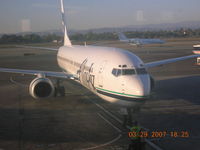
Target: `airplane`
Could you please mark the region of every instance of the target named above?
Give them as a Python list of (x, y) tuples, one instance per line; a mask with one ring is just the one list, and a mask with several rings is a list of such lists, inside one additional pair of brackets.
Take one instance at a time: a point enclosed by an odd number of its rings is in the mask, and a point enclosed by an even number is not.
[(57, 58), (58, 64), (62, 71), (58, 72), (37, 70), (28, 70), (18, 69), (4, 68), (0, 68), (0, 72), (15, 73), (26, 75), (33, 75), (37, 77), (32, 80), (29, 86), (29, 92), (32, 97), (36, 99), (43, 99), (51, 97), (57, 92), (59, 92), (59, 83), (56, 87), (53, 83), (48, 77), (52, 77), (56, 79), (60, 79), (64, 80), (69, 79), (73, 80), (79, 83), (86, 88), (106, 101), (116, 105), (123, 108), (132, 108), (140, 106), (147, 100), (151, 92), (154, 81), (148, 72), (147, 69), (158, 66), (188, 59), (193, 58), (199, 57), (200, 55), (192, 55), (156, 61), (154, 62), (145, 63), (137, 56), (131, 52), (123, 49), (111, 47), (93, 46), (87, 45), (83, 46), (79, 45), (72, 45), (72, 44), (68, 36), (66, 23), (65, 16), (64, 1), (60, 0), (61, 5), (62, 23), (64, 30), (64, 45), (57, 49), (51, 48), (37, 47), (21, 46), (24, 48), (31, 48), (48, 50), (57, 52)]
[[(200, 54), (200, 44), (196, 44), (198, 45), (193, 45), (193, 53), (196, 54)], [(200, 57), (197, 57), (196, 64), (199, 65), (200, 65)]]
[(124, 33), (118, 33), (119, 40), (122, 42), (130, 43), (132, 45), (141, 46), (139, 45), (154, 44), (163, 44), (166, 42), (164, 40), (156, 39), (148, 39), (134, 38), (127, 38)]

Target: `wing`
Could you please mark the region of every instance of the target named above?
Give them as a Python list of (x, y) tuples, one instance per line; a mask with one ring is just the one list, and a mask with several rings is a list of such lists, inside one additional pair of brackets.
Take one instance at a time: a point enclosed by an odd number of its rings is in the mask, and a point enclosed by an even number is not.
[(143, 44), (163, 44), (166, 42), (164, 40), (158, 39), (139, 39), (140, 43)]
[(65, 72), (58, 72), (46, 71), (34, 70), (30, 70), (16, 69), (4, 68), (0, 68), (0, 72), (14, 73), (23, 74), (34, 75), (39, 76), (37, 75), (42, 75), (46, 76), (59, 78), (72, 79), (76, 78), (76, 75), (64, 73)]
[[(69, 74), (65, 72), (58, 72), (48, 71), (34, 70), (30, 70), (16, 69), (4, 68), (0, 68), (0, 72), (15, 73), (21, 74), (34, 75), (38, 76), (39, 75), (52, 77), (59, 78), (72, 79), (76, 79), (77, 77), (77, 75), (71, 74)], [(40, 47), (24, 46), (17, 46), (15, 47), (24, 48), (28, 48), (37, 49), (46, 50), (57, 51), (59, 50), (54, 48)]]
[(190, 56), (186, 56), (175, 58), (167, 59), (153, 62), (147, 63), (145, 65), (146, 68), (149, 68), (158, 66), (166, 64), (175, 62), (184, 60), (192, 58), (200, 57), (200, 55), (188, 55)]
[(34, 49), (47, 50), (54, 51), (58, 51), (58, 49), (52, 48), (42, 47), (38, 47), (26, 46), (22, 46), (16, 45), (16, 47), (21, 48), (29, 48)]

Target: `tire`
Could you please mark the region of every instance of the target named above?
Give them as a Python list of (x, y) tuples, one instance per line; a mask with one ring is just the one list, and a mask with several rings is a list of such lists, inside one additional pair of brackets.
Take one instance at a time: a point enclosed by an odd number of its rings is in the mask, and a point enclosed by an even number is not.
[(61, 86), (59, 89), (60, 94), (63, 98), (65, 95), (65, 90), (64, 86)]
[(55, 90), (54, 97), (57, 97), (58, 91), (56, 87), (55, 86)]

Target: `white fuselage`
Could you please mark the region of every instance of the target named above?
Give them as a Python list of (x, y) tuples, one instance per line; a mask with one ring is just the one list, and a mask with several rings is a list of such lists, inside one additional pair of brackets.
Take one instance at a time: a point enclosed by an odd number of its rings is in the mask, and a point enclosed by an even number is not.
[(77, 81), (84, 86), (99, 96), (103, 99), (109, 102), (120, 105), (124, 107), (133, 107), (142, 104), (147, 96), (150, 94), (150, 78), (149, 74), (145, 71), (144, 65), (140, 58), (130, 52), (118, 48), (114, 48), (91, 46), (76, 46), (70, 47), (64, 46), (59, 49), (57, 57), (58, 63), (61, 68), (65, 72), (77, 75)]

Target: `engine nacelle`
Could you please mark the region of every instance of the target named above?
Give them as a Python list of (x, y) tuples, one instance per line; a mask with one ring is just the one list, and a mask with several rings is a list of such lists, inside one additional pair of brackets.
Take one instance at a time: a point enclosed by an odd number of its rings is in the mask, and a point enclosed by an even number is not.
[(30, 84), (29, 88), (29, 92), (32, 97), (38, 99), (51, 97), (53, 96), (55, 92), (55, 88), (51, 80), (47, 78), (35, 78)]

